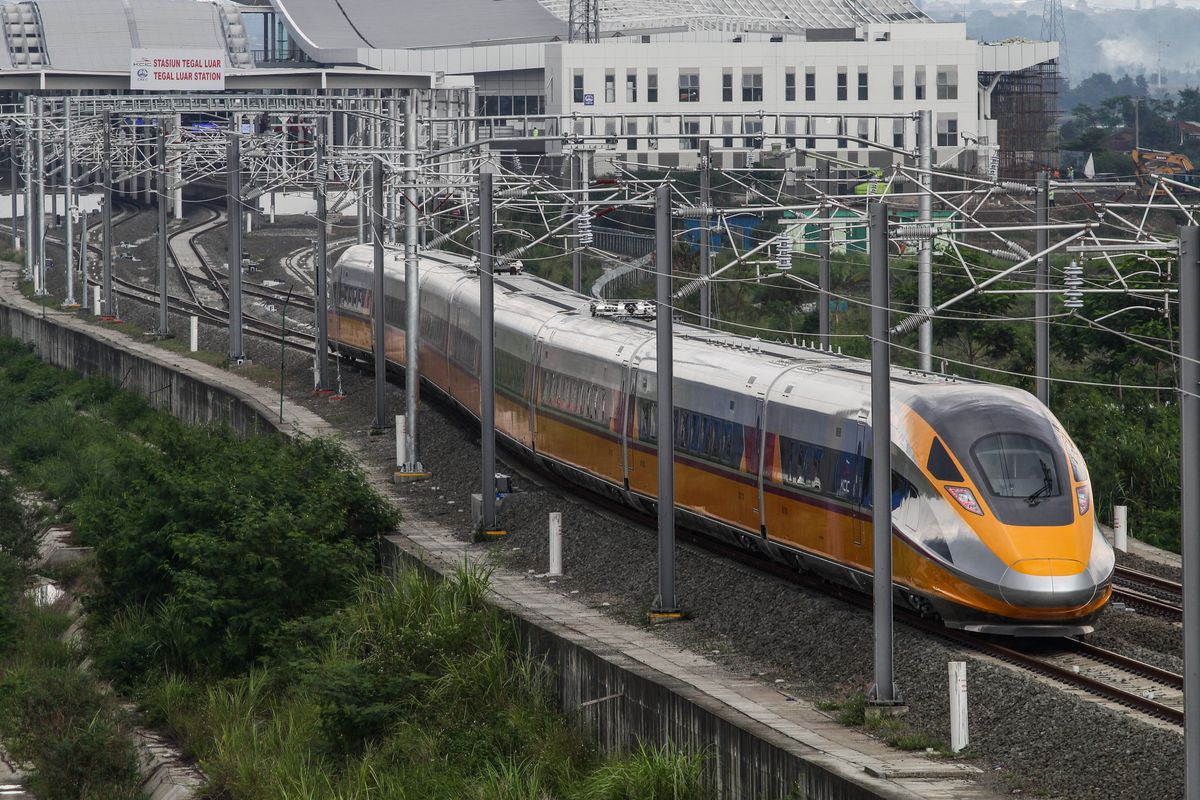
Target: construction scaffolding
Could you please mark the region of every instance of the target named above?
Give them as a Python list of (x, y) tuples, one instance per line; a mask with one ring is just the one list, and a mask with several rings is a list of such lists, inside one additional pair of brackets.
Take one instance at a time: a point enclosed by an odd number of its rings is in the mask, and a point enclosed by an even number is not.
[[(999, 176), (1006, 179), (1030, 179), (1039, 170), (1059, 167), (1058, 100), (1059, 74), (1057, 62), (1051, 61), (1018, 71), (1000, 74), (991, 99), (992, 117), (997, 121), (999, 153)], [(981, 83), (992, 80), (994, 75), (980, 74)]]

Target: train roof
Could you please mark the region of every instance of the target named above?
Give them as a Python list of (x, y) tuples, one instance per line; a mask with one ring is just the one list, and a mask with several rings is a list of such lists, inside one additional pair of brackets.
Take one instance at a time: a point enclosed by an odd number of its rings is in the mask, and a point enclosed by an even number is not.
[[(837, 383), (860, 394), (869, 390), (870, 361), (801, 344), (762, 339), (702, 327), (678, 320), (674, 324), (674, 354), (676, 361), (725, 381), (736, 378), (765, 391), (772, 379), (785, 372), (823, 376), (822, 384)], [(656, 330), (654, 320), (592, 316), (589, 309), (594, 299), (525, 272), (517, 275), (498, 274), (495, 279), (498, 313), (516, 313), (536, 324), (551, 322), (557, 346), (576, 348), (581, 354), (594, 353), (602, 341), (615, 339), (624, 342), (653, 339)], [(421, 253), (422, 281), (477, 281), (477, 263), (468, 257), (447, 251), (431, 250)], [(1007, 388), (954, 376), (928, 373), (906, 367), (892, 366), (893, 395), (900, 401), (908, 388), (974, 384), (1000, 391)], [(370, 244), (349, 247), (338, 261), (338, 267), (371, 271), (373, 254)], [(403, 279), (403, 255), (390, 247), (385, 260), (385, 269), (394, 278)], [(642, 359), (652, 362), (655, 355), (653, 346), (644, 351)], [(463, 295), (472, 299), (472, 312), (477, 311), (477, 291)]]

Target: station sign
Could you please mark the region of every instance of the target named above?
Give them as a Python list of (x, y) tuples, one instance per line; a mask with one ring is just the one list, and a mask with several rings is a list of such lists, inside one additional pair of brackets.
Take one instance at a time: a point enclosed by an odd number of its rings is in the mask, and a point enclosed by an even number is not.
[(225, 51), (218, 49), (157, 48), (153, 49), (135, 49), (131, 50), (130, 89), (158, 92), (167, 91), (222, 91), (225, 87)]

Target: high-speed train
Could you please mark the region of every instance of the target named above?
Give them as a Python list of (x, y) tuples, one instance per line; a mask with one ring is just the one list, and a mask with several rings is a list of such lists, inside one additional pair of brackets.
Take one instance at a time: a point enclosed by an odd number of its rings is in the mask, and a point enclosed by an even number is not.
[[(670, 435), (675, 442), (677, 516), (682, 526), (738, 543), (786, 564), (870, 592), (872, 561), (870, 362), (830, 353), (741, 337), (683, 324), (675, 324), (673, 431), (656, 430), (656, 351), (654, 322), (592, 315), (590, 299), (532, 275), (497, 275), (495, 282), (496, 430), (503, 441), (551, 471), (649, 513), (657, 497), (657, 436)], [(1085, 634), (1110, 597), (1115, 554), (1098, 531), (1085, 461), (1059, 422), (1026, 391), (895, 369), (892, 376), (892, 477), (894, 586), (897, 600), (952, 627), (983, 633), (1027, 636)], [(428, 250), (420, 261), (420, 369), (423, 380), (474, 416), (478, 414), (480, 350), (477, 270), (466, 257)], [(344, 355), (368, 356), (372, 349), (371, 315), (384, 308), (389, 361), (404, 364), (404, 258), (392, 250), (385, 254), (385, 298), (372, 298), (372, 247), (354, 246), (336, 264), (329, 337)]]

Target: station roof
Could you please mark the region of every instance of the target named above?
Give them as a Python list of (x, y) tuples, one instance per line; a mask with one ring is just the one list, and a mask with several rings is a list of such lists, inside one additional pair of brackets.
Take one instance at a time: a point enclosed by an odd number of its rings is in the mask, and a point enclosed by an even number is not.
[[(316, 59), (360, 49), (422, 49), (566, 39), (570, 0), (341, 0), (269, 0), (309, 55)], [(910, 0), (607, 0), (602, 7), (600, 25), (603, 32), (668, 29), (773, 31), (798, 33), (811, 29), (849, 28), (874, 23), (930, 22), (930, 18)]]
[(29, 68), (50, 68), (62, 71), (129, 71), (131, 49), (181, 47), (229, 51), (219, 7), (215, 4), (181, 0), (39, 0), (4, 5), (6, 47), (0, 48), (0, 69)]

